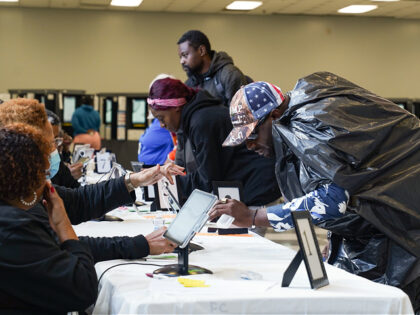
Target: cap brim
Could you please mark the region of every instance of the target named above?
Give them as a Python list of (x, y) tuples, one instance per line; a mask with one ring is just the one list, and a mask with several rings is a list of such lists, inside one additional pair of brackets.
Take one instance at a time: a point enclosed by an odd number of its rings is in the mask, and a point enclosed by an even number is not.
[(255, 128), (258, 123), (258, 121), (256, 121), (249, 124), (242, 126), (238, 127), (234, 127), (228, 136), (225, 140), (222, 145), (223, 147), (230, 146), (235, 146), (239, 145), (245, 141)]

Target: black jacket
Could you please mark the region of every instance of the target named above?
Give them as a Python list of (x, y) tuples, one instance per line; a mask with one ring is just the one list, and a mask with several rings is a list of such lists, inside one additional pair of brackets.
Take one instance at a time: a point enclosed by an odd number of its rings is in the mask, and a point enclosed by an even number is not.
[(51, 180), (54, 185), (63, 186), (69, 188), (76, 188), (80, 187), (80, 183), (75, 179), (73, 177), (69, 169), (62, 160), (60, 163), (59, 169), (57, 173)]
[(291, 93), (288, 108), (280, 118), (273, 123), (273, 137), (277, 159), (276, 172), (282, 193), (287, 200), (302, 196), (324, 183), (333, 182), (350, 193), (350, 201), (345, 215), (338, 219), (323, 223), (323, 227), (333, 232), (332, 254), (329, 261), (337, 266), (375, 281), (400, 287), (407, 292), (416, 308), (420, 308), (420, 196), (420, 125), (418, 119), (396, 105), (332, 73), (319, 72), (300, 79)]
[(235, 147), (222, 147), (223, 142), (231, 130), (232, 126), (228, 109), (206, 91), (200, 90), (192, 100), (183, 107), (181, 115), (181, 124), (180, 128), (183, 132), (182, 142), (184, 146), (184, 159), (186, 166), (187, 175), (179, 179), (183, 193), (188, 196), (195, 187), (208, 192), (212, 191), (212, 181), (238, 181), (242, 182), (244, 193), (244, 202), (248, 205), (264, 205), (276, 199), (280, 196), (274, 173), (274, 160), (261, 157), (257, 154), (249, 150), (243, 145)]
[(48, 311), (56, 313), (79, 310), (83, 310), (95, 302), (97, 295), (97, 278), (92, 257), (88, 247), (83, 242), (75, 240), (68, 240), (59, 245), (56, 241), (55, 235), (51, 234), (51, 229), (47, 228), (44, 222), (29, 212), (14, 207), (0, 201), (0, 309), (14, 309), (18, 308), (28, 309), (32, 313), (37, 310), (44, 314)]
[(220, 100), (224, 105), (229, 106), (231, 100), (235, 93), (242, 85), (246, 85), (248, 83), (246, 78), (242, 72), (235, 66), (231, 57), (226, 52), (219, 52), (211, 51), (212, 61), (208, 72), (204, 74), (188, 73), (188, 80), (185, 82), (188, 86), (207, 90), (212, 95)]
[[(68, 215), (70, 220), (73, 225), (77, 224), (100, 217), (107, 212), (125, 204), (131, 203), (135, 200), (134, 191), (130, 194), (127, 189), (124, 182), (124, 178), (120, 177), (92, 185), (83, 186), (76, 189), (72, 189), (59, 186), (55, 186), (58, 193), (63, 200)], [(94, 262), (115, 259), (137, 259), (149, 255), (149, 246), (147, 241), (143, 235), (139, 235), (134, 237), (92, 237), (82, 236), (78, 238), (88, 246), (92, 254)], [(40, 203), (31, 208), (28, 212), (35, 216), (41, 221), (50, 229), (47, 212)]]

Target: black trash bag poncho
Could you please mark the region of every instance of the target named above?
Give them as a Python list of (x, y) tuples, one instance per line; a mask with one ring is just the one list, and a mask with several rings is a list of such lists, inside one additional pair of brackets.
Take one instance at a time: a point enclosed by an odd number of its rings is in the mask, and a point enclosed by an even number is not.
[(348, 191), (351, 197), (346, 214), (342, 218), (320, 225), (341, 237), (345, 245), (335, 262), (342, 268), (376, 281), (397, 286), (404, 286), (415, 268), (419, 272), (418, 264), (420, 253), (420, 134), (419, 119), (390, 101), (380, 97), (338, 76), (327, 72), (319, 72), (300, 79), (291, 93), (288, 108), (280, 118), (273, 123), (273, 138), (277, 161), (276, 174), (283, 196), (289, 200), (303, 195), (315, 189), (322, 183), (333, 182)]

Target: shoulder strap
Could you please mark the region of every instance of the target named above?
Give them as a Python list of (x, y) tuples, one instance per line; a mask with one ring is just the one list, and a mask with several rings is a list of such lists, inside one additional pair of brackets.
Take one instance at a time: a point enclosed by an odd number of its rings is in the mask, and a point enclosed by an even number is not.
[(226, 101), (224, 93), (224, 89), (223, 86), (218, 78), (218, 73), (215, 73), (217, 74), (213, 77), (213, 81), (215, 85), (216, 90), (219, 96), (221, 96), (223, 101), (225, 102)]

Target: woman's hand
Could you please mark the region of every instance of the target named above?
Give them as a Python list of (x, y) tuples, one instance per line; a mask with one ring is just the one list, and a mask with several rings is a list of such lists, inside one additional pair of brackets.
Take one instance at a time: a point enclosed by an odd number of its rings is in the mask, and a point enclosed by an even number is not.
[(50, 224), (52, 228), (57, 234), (61, 243), (69, 239), (73, 239), (77, 240), (78, 238), (73, 229), (67, 214), (62, 200), (55, 190), (55, 188), (48, 182), (45, 187), (43, 205), (47, 210)]
[(69, 169), (72, 176), (75, 180), (78, 180), (82, 175), (82, 173), (83, 163), (77, 162), (78, 163), (70, 164), (66, 164)]
[(152, 255), (156, 255), (164, 253), (168, 253), (173, 252), (174, 248), (177, 246), (175, 243), (171, 242), (163, 237), (164, 232), (168, 229), (165, 227), (163, 227), (145, 236), (146, 239), (149, 245), (150, 251), (148, 252)]

